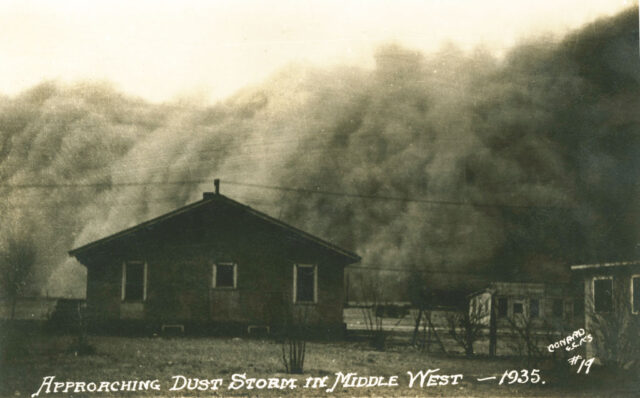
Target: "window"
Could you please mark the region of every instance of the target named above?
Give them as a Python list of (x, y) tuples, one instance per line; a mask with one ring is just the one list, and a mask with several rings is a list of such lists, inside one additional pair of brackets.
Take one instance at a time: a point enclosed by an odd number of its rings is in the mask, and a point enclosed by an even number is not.
[(121, 297), (123, 301), (144, 301), (146, 298), (146, 293), (147, 285), (146, 287), (147, 273), (147, 264), (141, 261), (130, 261), (123, 263), (122, 274), (122, 290)]
[(612, 292), (613, 282), (611, 277), (596, 277), (593, 281), (593, 292), (594, 308), (596, 312), (611, 312), (613, 308), (613, 297)]
[(498, 307), (497, 305), (498, 313), (498, 317), (506, 317), (508, 312), (508, 305), (507, 298), (499, 298), (498, 301)]
[(554, 299), (552, 303), (552, 315), (559, 318), (563, 317), (563, 300), (561, 299)]
[(513, 315), (522, 315), (523, 313), (524, 307), (522, 302), (515, 302), (513, 305)]
[(237, 264), (233, 263), (220, 263), (212, 265), (212, 288), (236, 288), (237, 284)]
[(633, 275), (631, 278), (631, 297), (632, 313), (636, 314), (640, 313), (640, 275)]
[(317, 303), (317, 268), (315, 265), (297, 264), (294, 267), (294, 303)]
[(530, 302), (530, 306), (529, 310), (530, 316), (531, 318), (535, 318), (539, 317), (540, 309), (539, 304), (539, 300), (537, 299), (531, 299)]

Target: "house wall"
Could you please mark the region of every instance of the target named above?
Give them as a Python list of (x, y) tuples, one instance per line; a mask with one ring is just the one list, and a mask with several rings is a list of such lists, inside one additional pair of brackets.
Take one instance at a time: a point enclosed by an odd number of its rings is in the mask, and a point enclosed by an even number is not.
[[(344, 297), (343, 278), (345, 261), (351, 260), (306, 238), (299, 233), (285, 229), (248, 212), (240, 206), (227, 206), (211, 202), (212, 206), (200, 206), (160, 223), (149, 225), (121, 239), (103, 242), (98, 247), (79, 253), (79, 260), (88, 268), (87, 302), (94, 319), (135, 321), (158, 325), (173, 323), (196, 323), (277, 325), (282, 323), (286, 314), (295, 314), (305, 319), (308, 324), (342, 326), (342, 312)], [(147, 270), (146, 301), (133, 303), (122, 301), (122, 263), (133, 260), (146, 262)], [(309, 304), (293, 304), (293, 275), (294, 264), (317, 264), (317, 302)], [(237, 286), (233, 288), (212, 288), (212, 265), (218, 262), (232, 262), (237, 264)]]
[[(282, 297), (285, 292), (289, 275), (285, 272), (284, 260), (264, 247), (257, 256), (254, 252), (233, 251), (234, 254), (215, 257), (210, 260), (206, 275), (209, 285), (209, 312), (212, 320), (218, 322), (235, 322), (247, 324), (269, 325), (278, 315), (283, 302)], [(216, 261), (237, 263), (237, 285), (235, 289), (223, 288), (211, 288), (211, 281), (213, 277), (212, 266)]]
[[(575, 302), (582, 299), (574, 294), (570, 285), (560, 284), (528, 283), (500, 282), (492, 284), (496, 306), (500, 298), (507, 298), (507, 316), (497, 316), (497, 328), (510, 328), (510, 323), (508, 319), (514, 317), (514, 303), (521, 303), (523, 307), (523, 313), (526, 317), (530, 317), (531, 300), (537, 299), (539, 304), (539, 316), (530, 320), (533, 327), (544, 329), (552, 329), (558, 331), (572, 331), (568, 329), (581, 328), (583, 320), (582, 313), (575, 314)], [(562, 316), (553, 315), (554, 300), (562, 300)]]
[[(584, 286), (585, 331), (593, 335), (593, 341), (587, 345), (587, 356), (607, 359), (601, 348), (612, 338), (604, 337), (609, 334), (618, 335), (622, 333), (619, 329), (624, 325), (638, 325), (640, 315), (632, 313), (631, 302), (632, 298), (631, 283), (632, 276), (640, 274), (640, 266), (628, 266), (597, 269), (587, 271), (582, 274)], [(594, 306), (594, 280), (599, 278), (611, 278), (612, 283), (613, 312), (604, 314), (596, 314)]]
[[(574, 303), (583, 298), (575, 291), (580, 285), (539, 283), (511, 282), (494, 282), (487, 288), (469, 297), (469, 315), (475, 315), (474, 319), (487, 327), (489, 355), (503, 355), (507, 352), (513, 354), (515, 348), (526, 349), (521, 333), (529, 334), (528, 340), (544, 353), (549, 344), (567, 335), (581, 327), (584, 319), (582, 313), (574, 314)], [(553, 300), (562, 300), (562, 316), (556, 316), (553, 312)], [(531, 300), (538, 300), (538, 317), (531, 317)], [(507, 300), (506, 314), (500, 315), (500, 299)], [(522, 314), (514, 314), (514, 306), (517, 303), (522, 305)]]
[[(299, 263), (318, 265), (317, 304), (293, 304), (293, 260), (285, 259), (278, 250), (241, 250), (237, 247), (229, 246), (222, 248), (211, 245), (192, 245), (184, 243), (175, 245), (141, 247), (137, 246), (135, 250), (112, 252), (100, 259), (88, 262), (87, 302), (92, 319), (111, 320), (147, 321), (158, 325), (173, 323), (207, 322), (241, 324), (269, 325), (275, 327), (282, 323), (286, 312), (290, 310), (311, 324), (322, 324), (337, 327), (342, 325), (343, 290), (343, 267), (322, 258), (318, 259), (299, 257)], [(122, 263), (133, 260), (146, 262), (147, 266), (147, 293), (145, 302), (130, 303), (122, 301)], [(233, 262), (237, 264), (237, 286), (233, 289), (212, 287), (212, 265), (218, 262)]]
[(469, 312), (471, 319), (476, 322), (480, 323), (486, 327), (490, 326), (492, 296), (491, 292), (486, 291), (476, 294), (470, 298), (469, 303), (470, 307)]
[(166, 246), (162, 249), (145, 258), (147, 265), (147, 297), (144, 303), (144, 314), (143, 319), (155, 320), (161, 323), (179, 323), (187, 321), (203, 322), (208, 320), (208, 287), (206, 256), (202, 249), (185, 246)]
[(212, 320), (221, 322), (228, 321), (276, 326), (284, 322), (285, 316), (293, 314), (311, 324), (331, 324), (338, 325), (342, 323), (343, 290), (342, 285), (342, 267), (334, 266), (327, 264), (318, 264), (317, 304), (293, 304), (293, 271), (294, 263), (283, 261), (277, 263), (261, 264), (254, 262), (239, 262), (237, 274), (237, 289), (210, 289)]
[(122, 279), (121, 264), (116, 261), (109, 261), (102, 259), (98, 259), (91, 262), (87, 269), (87, 308), (89, 317), (100, 320), (105, 319), (120, 319), (121, 287)]

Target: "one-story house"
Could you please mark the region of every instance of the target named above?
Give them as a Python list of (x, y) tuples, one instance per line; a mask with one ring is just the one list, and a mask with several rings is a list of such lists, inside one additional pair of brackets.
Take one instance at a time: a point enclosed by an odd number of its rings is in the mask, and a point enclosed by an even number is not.
[(469, 313), (472, 320), (486, 326), (489, 331), (489, 353), (495, 356), (498, 350), (498, 335), (527, 336), (539, 348), (557, 338), (578, 328), (582, 327), (583, 315), (583, 300), (575, 284), (521, 281), (496, 281), (490, 283), (486, 288), (469, 295)]
[(298, 229), (220, 194), (217, 180), (216, 193), (205, 193), (201, 200), (114, 234), (74, 249), (68, 252), (87, 268), (87, 308), (89, 321), (103, 330), (129, 327), (151, 331), (173, 328), (183, 330), (233, 330), (237, 332), (258, 328), (271, 331), (293, 321), (302, 322), (325, 331), (343, 330), (344, 267), (360, 260), (358, 255)]
[(498, 281), (490, 283), (488, 287), (471, 295), (470, 300), (470, 311), (487, 320), (493, 304), (498, 327), (509, 327), (509, 320), (518, 317), (522, 317), (531, 321), (534, 328), (542, 328), (558, 330), (564, 330), (581, 324), (583, 314), (582, 297), (572, 284), (558, 283), (530, 282)]

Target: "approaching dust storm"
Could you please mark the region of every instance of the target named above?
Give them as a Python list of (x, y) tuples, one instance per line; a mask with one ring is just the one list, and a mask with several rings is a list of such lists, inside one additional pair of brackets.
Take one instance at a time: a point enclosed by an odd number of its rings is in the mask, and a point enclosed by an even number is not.
[[(187, 101), (156, 104), (122, 94), (108, 84), (44, 82), (15, 96), (0, 99), (0, 237), (31, 235), (38, 245), (38, 263), (29, 285), (33, 294), (84, 296), (85, 270), (66, 251), (199, 199), (204, 191), (212, 191), (213, 178), (222, 178), (222, 193), (362, 255), (362, 267), (422, 270), (435, 285), (455, 285), (493, 275), (541, 280), (565, 278), (567, 264), (637, 258), (640, 227), (640, 63), (638, 53), (638, 10), (634, 7), (615, 16), (595, 21), (559, 39), (539, 38), (520, 43), (499, 59), (483, 49), (464, 51), (446, 44), (438, 52), (425, 54), (391, 43), (378, 48), (374, 68), (291, 66), (211, 107)], [(305, 189), (316, 193), (231, 185), (235, 182)], [(391, 279), (401, 279), (411, 273), (393, 273)]]

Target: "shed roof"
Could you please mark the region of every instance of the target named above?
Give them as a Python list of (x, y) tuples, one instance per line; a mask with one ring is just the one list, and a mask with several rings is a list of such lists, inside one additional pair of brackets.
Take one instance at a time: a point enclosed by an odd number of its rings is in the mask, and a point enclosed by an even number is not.
[(619, 267), (623, 267), (636, 265), (640, 265), (640, 260), (633, 261), (625, 261), (613, 262), (601, 263), (589, 264), (575, 265), (571, 266), (571, 270), (573, 271), (590, 270), (601, 269)]
[(301, 240), (317, 246), (321, 248), (345, 259), (348, 264), (358, 262), (361, 258), (356, 254), (320, 238), (310, 234), (274, 218), (268, 215), (220, 194), (205, 193), (203, 199), (152, 219), (103, 238), (89, 243), (69, 251), (69, 255), (77, 257), (87, 254), (93, 250), (102, 248), (107, 244), (116, 243), (138, 232), (145, 231), (150, 228), (180, 217), (206, 206), (212, 206), (231, 207), (244, 213), (244, 214), (273, 226), (285, 233), (292, 235)]

